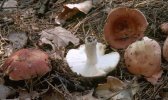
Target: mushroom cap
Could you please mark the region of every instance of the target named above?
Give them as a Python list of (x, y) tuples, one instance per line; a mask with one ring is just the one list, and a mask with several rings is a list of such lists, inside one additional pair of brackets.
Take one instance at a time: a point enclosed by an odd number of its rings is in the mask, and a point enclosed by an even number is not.
[(162, 23), (160, 27), (161, 31), (167, 34), (168, 34), (168, 22), (164, 22), (166, 23)]
[(118, 52), (114, 52), (107, 54), (104, 55), (105, 51), (106, 50), (104, 50), (106, 46), (101, 43), (97, 43), (96, 47), (97, 57), (97, 64), (93, 65), (88, 65), (87, 63), (87, 59), (85, 51), (85, 45), (81, 45), (78, 49), (73, 49), (69, 50), (66, 56), (66, 59), (68, 64), (72, 71), (85, 77), (95, 77), (104, 76), (108, 73), (112, 71), (117, 65), (120, 59), (120, 56)]
[(160, 46), (155, 40), (151, 39), (147, 38), (149, 37), (145, 37), (140, 41), (138, 41), (133, 43), (129, 46), (128, 47), (125, 52), (124, 57), (126, 66), (129, 72), (133, 73), (131, 74), (141, 75), (145, 76), (149, 82), (154, 83), (161, 77), (161, 73), (162, 71), (160, 65), (161, 67), (161, 50)]
[(112, 47), (118, 49), (126, 48), (128, 45), (139, 39), (143, 37), (144, 36), (143, 32), (144, 33), (148, 25), (148, 23), (145, 17), (142, 12), (136, 9), (128, 8), (124, 7), (120, 7), (112, 10), (108, 16), (106, 23), (104, 27), (104, 35), (106, 40), (111, 46)]
[(168, 60), (168, 37), (167, 37), (164, 43), (163, 48), (163, 56), (166, 60), (167, 62)]
[(44, 52), (40, 50), (36, 49), (22, 49), (14, 53), (8, 58), (6, 60), (0, 69), (2, 71), (7, 75), (8, 75), (11, 80), (23, 80), (30, 79), (35, 77), (44, 75), (45, 74), (51, 70), (50, 66), (49, 65), (49, 61), (47, 53)]

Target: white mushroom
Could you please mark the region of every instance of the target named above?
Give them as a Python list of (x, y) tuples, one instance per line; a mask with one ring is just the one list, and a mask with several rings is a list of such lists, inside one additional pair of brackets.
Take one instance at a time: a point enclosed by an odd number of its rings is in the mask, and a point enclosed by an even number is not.
[(106, 50), (104, 50), (106, 46), (101, 43), (97, 43), (97, 39), (95, 37), (91, 36), (85, 38), (85, 44), (80, 46), (78, 49), (71, 49), (67, 54), (66, 59), (72, 71), (78, 73), (76, 74), (80, 74), (85, 77), (94, 77), (103, 76), (112, 71), (117, 65), (119, 61), (120, 57), (119, 53), (117, 52), (113, 52), (104, 55), (105, 51)]

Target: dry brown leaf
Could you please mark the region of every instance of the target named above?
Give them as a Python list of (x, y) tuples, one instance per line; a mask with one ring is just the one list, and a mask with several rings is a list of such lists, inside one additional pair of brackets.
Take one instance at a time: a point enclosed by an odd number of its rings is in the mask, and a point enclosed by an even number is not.
[(164, 88), (166, 87), (162, 88), (159, 92), (160, 97), (161, 95), (162, 100), (168, 100), (168, 88)]
[(43, 95), (42, 96), (42, 100), (66, 100), (63, 94), (55, 90), (51, 89), (48, 90), (50, 91), (46, 91), (48, 92)]
[(74, 95), (75, 100), (100, 100), (102, 99), (98, 99), (94, 97), (93, 97), (92, 93), (93, 95), (93, 90), (92, 90), (90, 91), (89, 92), (89, 93), (85, 95), (78, 94)]
[(53, 50), (55, 51), (57, 47), (58, 48), (65, 47), (70, 43), (68, 42), (72, 42), (74, 45), (78, 45), (79, 43), (79, 39), (74, 36), (75, 35), (71, 34), (71, 32), (61, 27), (56, 27), (52, 29), (43, 30), (40, 34), (41, 34), (40, 41), (42, 44), (47, 44), (51, 45)]
[(70, 42), (74, 44), (74, 45), (78, 45), (79, 43), (79, 39), (74, 36), (76, 35), (74, 35), (69, 31), (59, 26), (60, 27), (57, 27), (50, 29), (43, 30), (40, 34), (41, 35), (39, 44), (41, 47), (45, 45), (49, 45), (51, 48), (52, 46), (51, 50), (47, 51), (50, 55), (51, 58), (54, 59), (62, 59), (60, 58), (64, 57), (64, 49)]
[(56, 15), (55, 22), (58, 24), (64, 24), (67, 19), (69, 19), (78, 13), (81, 12), (85, 14), (87, 14), (90, 10), (92, 7), (92, 1), (90, 0), (88, 0), (81, 3), (75, 4), (68, 4), (64, 5), (64, 8), (62, 12), (57, 16)]
[(19, 93), (19, 98), (18, 96), (19, 100), (31, 100), (34, 99), (32, 100), (39, 98), (40, 93), (39, 95), (39, 93), (35, 91), (31, 91), (30, 93), (25, 90), (20, 90)]
[(131, 88), (128, 88), (126, 83), (123, 82), (117, 78), (116, 77), (108, 76), (107, 81), (107, 83), (101, 84), (99, 84), (97, 88), (95, 90), (95, 95), (99, 98), (113, 100), (132, 100), (133, 96), (135, 93), (136, 92), (134, 88), (130, 87)]
[(17, 7), (17, 1), (15, 0), (5, 0), (7, 1), (3, 4), (3, 8), (5, 8), (5, 10), (11, 10), (9, 11), (14, 10), (14, 7)]
[(17, 49), (15, 50), (23, 48), (27, 43), (28, 38), (26, 33), (22, 32), (19, 32), (15, 33), (10, 33), (8, 37), (9, 41), (11, 41), (14, 49)]

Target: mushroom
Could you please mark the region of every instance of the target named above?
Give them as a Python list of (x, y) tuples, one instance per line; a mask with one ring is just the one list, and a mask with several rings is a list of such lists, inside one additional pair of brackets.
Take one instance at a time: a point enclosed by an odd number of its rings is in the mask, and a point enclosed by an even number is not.
[(44, 52), (40, 50), (36, 49), (22, 49), (14, 53), (8, 58), (6, 60), (0, 69), (0, 70), (4, 72), (4, 74), (9, 76), (9, 79), (17, 81), (20, 80), (27, 80), (35, 77), (44, 75), (45, 74), (51, 70), (50, 65), (49, 67), (49, 62), (48, 55)]
[(145, 76), (146, 79), (153, 84), (156, 84), (158, 80), (158, 78), (160, 78), (162, 73), (161, 64), (161, 48), (159, 44), (154, 40), (147, 37), (145, 37), (140, 41), (138, 41), (133, 43), (129, 46), (128, 47), (125, 52), (124, 57), (126, 66), (129, 72), (133, 73), (131, 74), (141, 75)]
[(85, 44), (80, 46), (78, 49), (73, 49), (69, 50), (66, 56), (66, 59), (68, 64), (73, 72), (77, 72), (75, 73), (80, 74), (85, 77), (95, 77), (104, 76), (108, 73), (112, 71), (117, 65), (119, 61), (120, 57), (119, 53), (117, 52), (113, 52), (104, 55), (106, 46), (101, 43), (97, 43), (97, 39), (93, 36), (89, 36), (85, 38)]
[(167, 37), (164, 43), (163, 48), (163, 56), (166, 60), (167, 62), (168, 60), (168, 37)]
[(163, 33), (168, 34), (168, 22), (164, 22), (166, 23), (161, 24), (160, 28), (162, 32), (165, 32)]
[(124, 7), (120, 7), (112, 10), (108, 16), (107, 21), (104, 27), (104, 35), (106, 40), (111, 46), (112, 47), (118, 49), (126, 48), (128, 45), (143, 37), (145, 35), (143, 34), (146, 29), (148, 25), (148, 23), (145, 17), (142, 12), (137, 9), (128, 8)]

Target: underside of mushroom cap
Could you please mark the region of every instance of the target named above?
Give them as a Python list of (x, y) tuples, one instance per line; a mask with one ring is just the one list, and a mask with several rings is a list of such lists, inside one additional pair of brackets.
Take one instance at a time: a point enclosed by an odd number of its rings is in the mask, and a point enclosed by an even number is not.
[(112, 71), (117, 65), (119, 61), (120, 57), (119, 53), (118, 52), (114, 52), (104, 55), (105, 51), (104, 48), (105, 50), (105, 45), (101, 44), (102, 43), (97, 43), (96, 48), (97, 59), (97, 63), (95, 64), (87, 64), (87, 57), (85, 51), (85, 47), (86, 49), (85, 45), (81, 45), (78, 49), (71, 49), (67, 54), (66, 59), (72, 71), (85, 77), (96, 77), (103, 76)]
[(128, 45), (141, 38), (144, 36), (144, 33), (148, 25), (148, 23), (145, 17), (142, 12), (136, 9), (128, 8), (124, 7), (120, 7), (112, 10), (108, 16), (107, 21), (104, 27), (104, 35), (106, 40), (111, 46), (112, 47), (118, 49), (126, 48)]

